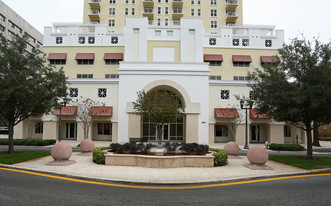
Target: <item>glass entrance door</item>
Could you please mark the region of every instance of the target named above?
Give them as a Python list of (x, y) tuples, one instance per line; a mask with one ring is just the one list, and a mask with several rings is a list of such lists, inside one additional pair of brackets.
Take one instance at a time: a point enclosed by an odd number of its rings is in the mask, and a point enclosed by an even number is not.
[(77, 137), (77, 123), (71, 123), (67, 122), (66, 127), (66, 138), (69, 139), (76, 139)]
[(251, 142), (259, 142), (260, 140), (260, 126), (258, 125), (252, 125), (251, 128)]

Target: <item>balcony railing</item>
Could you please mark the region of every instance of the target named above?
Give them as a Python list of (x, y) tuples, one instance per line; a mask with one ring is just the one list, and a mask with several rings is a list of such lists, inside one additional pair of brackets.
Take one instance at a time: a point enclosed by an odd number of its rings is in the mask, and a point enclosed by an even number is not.
[(237, 12), (233, 11), (227, 11), (226, 13), (227, 17), (237, 17), (237, 15), (238, 17)]
[(154, 0), (143, 0), (143, 3), (144, 7), (149, 7), (150, 8), (154, 7)]
[(91, 15), (100, 15), (100, 11), (98, 10), (90, 10), (88, 14)]
[(173, 2), (172, 7), (175, 8), (182, 8), (183, 4), (183, 0), (173, 0)]
[(100, 8), (100, 4), (101, 0), (90, 0), (88, 1), (91, 8), (92, 9), (99, 9)]

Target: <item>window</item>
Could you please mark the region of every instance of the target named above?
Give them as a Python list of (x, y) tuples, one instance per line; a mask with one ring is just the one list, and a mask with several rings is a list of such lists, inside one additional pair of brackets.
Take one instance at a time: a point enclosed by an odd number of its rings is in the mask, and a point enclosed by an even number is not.
[(98, 91), (98, 97), (103, 98), (105, 98), (107, 95), (107, 89), (105, 88), (99, 88)]
[(222, 62), (220, 61), (209, 61), (209, 66), (222, 66)]
[(165, 3), (168, 3), (169, 1), (170, 0), (165, 0)]
[(106, 61), (105, 59), (105, 64), (108, 65), (119, 65), (119, 61), (121, 60), (110, 59), (110, 61), (108, 58)]
[(156, 9), (158, 9), (157, 12), (157, 14), (161, 14), (161, 9), (163, 8), (159, 7)]
[(4, 22), (5, 22), (6, 19), (5, 16), (4, 16), (0, 14), (0, 20)]
[(119, 79), (119, 75), (117, 74), (105, 74), (105, 78), (108, 79)]
[(77, 74), (77, 78), (82, 78), (84, 79), (91, 78), (89, 79), (93, 78), (93, 74)]
[(197, 11), (197, 15), (200, 16), (201, 16), (201, 9), (198, 9)]
[(88, 44), (94, 44), (95, 42), (95, 37), (88, 37)]
[(217, 28), (217, 21), (211, 21), (211, 28)]
[(128, 4), (129, 4), (129, 0), (126, 0), (125, 3)]
[(201, 0), (198, 0), (197, 3), (199, 6), (201, 4)]
[(22, 29), (12, 22), (10, 21), (8, 21), (9, 26), (16, 31), (20, 33), (22, 33)]
[(111, 123), (98, 123), (98, 135), (112, 135), (112, 130)]
[(111, 39), (111, 44), (118, 44), (118, 36), (112, 36)]
[(236, 67), (250, 67), (250, 62), (233, 62), (233, 66)]
[(69, 96), (72, 97), (78, 97), (78, 88), (69, 88)]
[(168, 24), (168, 19), (165, 19), (165, 26), (168, 26), (169, 22)]
[(249, 39), (242, 39), (242, 46), (249, 46)]
[(211, 0), (211, 5), (213, 6), (217, 5), (217, 0)]
[(191, 16), (194, 16), (194, 9), (191, 9)]
[(194, 5), (194, 0), (191, 0), (191, 5)]
[(115, 8), (109, 8), (109, 15), (114, 16), (115, 14)]
[(53, 65), (66, 65), (66, 60), (62, 59), (57, 59), (55, 60), (50, 60), (50, 64)]
[(246, 76), (233, 76), (233, 80), (236, 81), (248, 81), (248, 77)]
[(127, 16), (129, 11), (128, 12), (128, 8), (125, 8), (125, 16)]
[(161, 0), (158, 0), (158, 3), (161, 3)]
[(135, 0), (132, 0), (132, 4), (135, 4)]
[(173, 36), (173, 30), (167, 30), (167, 35), (169, 36)]
[(211, 17), (217, 17), (217, 10), (215, 9), (211, 9)]
[(216, 38), (209, 38), (209, 45), (216, 45)]
[(56, 37), (56, 44), (62, 44), (63, 40), (63, 38), (61, 37)]
[(85, 44), (85, 37), (79, 37), (79, 44)]
[(286, 125), (284, 125), (284, 137), (291, 137), (291, 130), (290, 126)]
[(110, 19), (109, 22), (109, 27), (115, 27), (115, 19)]
[(157, 26), (161, 26), (161, 19), (157, 19)]
[(272, 40), (265, 40), (265, 47), (272, 47)]
[(254, 91), (250, 91), (249, 93), (249, 97), (252, 101), (253, 100), (255, 99), (255, 95)]
[(161, 30), (155, 30), (155, 36), (161, 36)]
[(93, 65), (94, 64), (94, 60), (92, 59), (78, 59), (77, 62), (78, 65)]
[(116, 0), (110, 0), (110, 4), (116, 4)]
[(229, 99), (230, 91), (228, 90), (221, 90), (221, 95), (220, 93), (221, 99)]
[(215, 136), (218, 137), (228, 137), (228, 129), (229, 131), (228, 125), (215, 125)]
[(43, 132), (43, 122), (39, 121), (41, 122), (35, 122), (35, 133), (38, 134), (42, 134)]
[(134, 17), (135, 13), (135, 8), (132, 8), (132, 14)]
[(220, 76), (209, 76), (209, 80), (222, 80), (222, 77)]
[(233, 39), (232, 42), (233, 46), (239, 46), (239, 39)]
[(173, 20), (173, 25), (176, 26), (180, 26), (180, 20)]
[(165, 7), (165, 15), (168, 15), (169, 13), (169, 7)]

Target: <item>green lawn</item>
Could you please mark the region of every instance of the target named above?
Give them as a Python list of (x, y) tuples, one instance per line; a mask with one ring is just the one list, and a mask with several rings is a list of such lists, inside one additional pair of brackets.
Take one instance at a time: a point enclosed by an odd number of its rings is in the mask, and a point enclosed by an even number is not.
[(11, 155), (6, 152), (8, 151), (0, 151), (0, 163), (7, 164), (14, 164), (30, 160), (46, 156), (50, 155), (51, 152), (49, 151), (15, 151), (16, 154)]
[(276, 156), (270, 155), (269, 158), (271, 160), (294, 166), (299, 167), (305, 169), (316, 169), (331, 168), (331, 157), (314, 157), (314, 160), (304, 159), (302, 159), (306, 157), (304, 156), (282, 156), (274, 155)]

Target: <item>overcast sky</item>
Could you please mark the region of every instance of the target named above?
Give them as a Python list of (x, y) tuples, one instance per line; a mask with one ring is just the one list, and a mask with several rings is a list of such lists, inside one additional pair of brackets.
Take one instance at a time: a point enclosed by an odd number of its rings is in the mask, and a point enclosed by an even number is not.
[[(281, 29), (285, 30), (285, 39), (287, 43), (290, 38), (298, 37), (302, 32), (308, 39), (312, 39), (315, 36), (320, 36), (320, 41), (326, 43), (331, 41), (331, 0), (244, 0), (244, 24), (275, 25), (277, 29)], [(44, 26), (51, 26), (53, 22), (82, 22), (83, 0), (2, 0), (10, 7), (42, 33)], [(201, 0), (205, 2), (210, 0)]]

